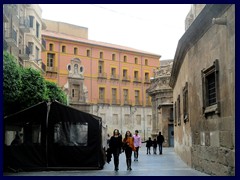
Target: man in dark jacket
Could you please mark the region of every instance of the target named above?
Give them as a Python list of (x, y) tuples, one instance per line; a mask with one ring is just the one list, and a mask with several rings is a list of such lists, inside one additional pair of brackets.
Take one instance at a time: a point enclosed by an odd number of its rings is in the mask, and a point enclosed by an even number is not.
[(160, 131), (159, 134), (157, 137), (157, 142), (159, 146), (159, 154), (162, 154), (162, 145), (164, 141), (164, 136), (160, 134), (162, 133)]

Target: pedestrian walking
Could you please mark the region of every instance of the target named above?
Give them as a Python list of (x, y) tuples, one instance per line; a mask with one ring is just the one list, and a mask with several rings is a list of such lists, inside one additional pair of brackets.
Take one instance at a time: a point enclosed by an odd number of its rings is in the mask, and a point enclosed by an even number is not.
[(113, 155), (114, 163), (115, 171), (118, 171), (119, 169), (119, 156), (121, 152), (122, 146), (122, 138), (121, 134), (120, 134), (118, 129), (116, 129), (113, 131), (113, 135), (110, 139), (109, 144), (110, 150)]
[(141, 143), (141, 136), (137, 133), (140, 131), (136, 130), (135, 129), (135, 134), (133, 135), (134, 141), (134, 146), (136, 150), (135, 152), (134, 150), (134, 161), (138, 161), (139, 151), (139, 149), (141, 146), (142, 141)]
[(146, 142), (145, 140), (147, 149), (147, 154), (151, 154), (151, 151), (152, 141), (150, 136), (149, 138)]
[(159, 153), (161, 156), (162, 152), (162, 145), (164, 141), (164, 137), (161, 133), (160, 131), (159, 134), (157, 137), (157, 142), (159, 146)]
[(153, 144), (153, 154), (157, 154), (157, 141), (158, 140), (154, 139)]
[(123, 147), (125, 152), (126, 158), (127, 170), (132, 170), (131, 165), (131, 161), (132, 151), (135, 151), (136, 150), (134, 146), (134, 138), (133, 138), (131, 133), (130, 131), (126, 131), (125, 138), (123, 140)]

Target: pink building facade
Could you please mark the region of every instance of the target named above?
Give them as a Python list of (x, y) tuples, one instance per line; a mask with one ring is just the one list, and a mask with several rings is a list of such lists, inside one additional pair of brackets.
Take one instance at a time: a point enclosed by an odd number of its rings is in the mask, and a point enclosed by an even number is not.
[(150, 84), (150, 77), (153, 77), (153, 70), (160, 66), (160, 55), (150, 53), (122, 46), (89, 40), (88, 39), (46, 30), (41, 33), (46, 40), (46, 51), (42, 53), (43, 62), (46, 66), (46, 71), (45, 78), (50, 81), (58, 84), (67, 94), (69, 105), (73, 106), (79, 109), (99, 116), (103, 118), (103, 124), (108, 127), (109, 133), (112, 133), (113, 129), (118, 128), (122, 131), (138, 129), (145, 138), (150, 130), (152, 115), (150, 98), (146, 92)]

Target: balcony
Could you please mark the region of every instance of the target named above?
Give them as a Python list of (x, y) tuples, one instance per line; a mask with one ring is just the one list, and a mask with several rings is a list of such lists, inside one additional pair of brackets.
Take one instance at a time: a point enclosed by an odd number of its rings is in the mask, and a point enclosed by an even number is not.
[(43, 37), (41, 40), (41, 43), (42, 51), (46, 51), (46, 41)]
[(123, 80), (121, 81), (130, 82), (131, 79), (130, 76), (123, 76), (122, 79)]
[(107, 73), (98, 73), (98, 79), (107, 79)]
[(150, 84), (150, 79), (149, 78), (145, 78), (144, 83), (146, 84)]
[(112, 105), (120, 105), (120, 99), (112, 99), (111, 101)]
[(29, 33), (30, 31), (30, 21), (29, 17), (20, 17), (19, 25), (19, 29), (24, 33)]
[(3, 5), (3, 18), (4, 22), (9, 22), (10, 20), (10, 11), (8, 6), (7, 5)]
[(128, 99), (124, 99), (123, 101), (123, 105), (131, 105), (131, 101)]
[(6, 36), (4, 38), (7, 43), (8, 46), (13, 46), (17, 47), (17, 32), (12, 28), (6, 28), (5, 31), (4, 35)]
[(111, 75), (110, 79), (113, 80), (118, 80), (119, 79), (118, 75), (114, 74), (111, 74)]
[(50, 67), (52, 66), (46, 66), (46, 72), (55, 72), (56, 74), (57, 70), (57, 67), (52, 67), (54, 66)]
[(140, 100), (135, 100), (135, 106), (142, 106), (142, 102), (141, 104)]
[(19, 48), (19, 57), (24, 60), (29, 60), (30, 56), (29, 58), (30, 52), (30, 48), (28, 46), (24, 45), (20, 45)]
[(137, 83), (141, 83), (141, 78), (137, 77), (134, 77), (133, 82)]
[(100, 104), (110, 104), (110, 100), (109, 99), (105, 99), (101, 98), (97, 100), (97, 103)]

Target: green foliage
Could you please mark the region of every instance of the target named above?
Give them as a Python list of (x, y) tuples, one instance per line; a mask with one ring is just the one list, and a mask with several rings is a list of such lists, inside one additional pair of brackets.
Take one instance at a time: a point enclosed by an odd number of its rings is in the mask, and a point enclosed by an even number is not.
[(21, 104), (22, 108), (26, 108), (31, 106), (37, 103), (48, 100), (47, 99), (47, 96), (46, 91), (47, 93), (46, 84), (46, 83), (40, 72), (31, 68), (23, 68), (21, 72), (22, 87), (21, 92), (21, 96), (19, 100)]
[(4, 51), (4, 57), (3, 72), (4, 76), (3, 83), (4, 110), (4, 115), (12, 114), (18, 111), (29, 107), (43, 101), (52, 101), (56, 100), (64, 104), (67, 104), (67, 98), (64, 92), (54, 83), (49, 82), (44, 79), (40, 72), (31, 68), (21, 68), (16, 62), (18, 61), (14, 57), (7, 52)]
[(47, 94), (48, 98), (49, 101), (53, 101), (56, 100), (66, 105), (67, 103), (67, 98), (65, 94), (56, 84), (52, 82), (46, 81)]
[(5, 113), (10, 112), (8, 113), (14, 112), (14, 109), (18, 110), (19, 104), (18, 100), (21, 94), (21, 87), (22, 83), (21, 82), (20, 67), (17, 65), (16, 60), (14, 57), (15, 56), (10, 55), (8, 52), (4, 51), (3, 62), (3, 87), (4, 107), (4, 111)]

